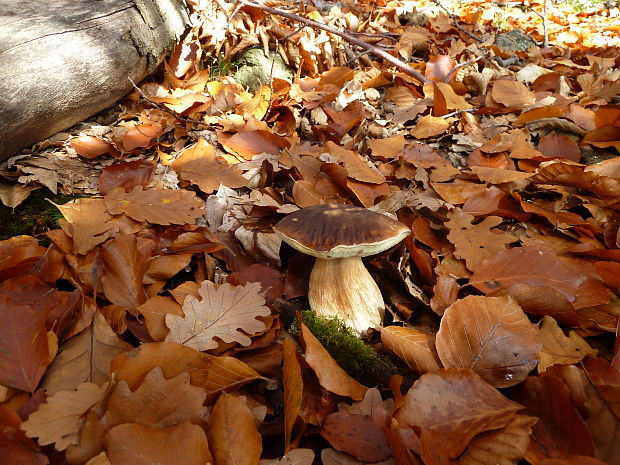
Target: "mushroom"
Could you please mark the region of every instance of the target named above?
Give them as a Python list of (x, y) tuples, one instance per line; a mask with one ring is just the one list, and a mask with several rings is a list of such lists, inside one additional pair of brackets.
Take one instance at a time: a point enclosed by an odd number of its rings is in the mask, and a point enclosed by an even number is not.
[(380, 290), (360, 258), (381, 252), (397, 244), (410, 234), (410, 230), (403, 224), (385, 215), (364, 208), (335, 204), (325, 204), (301, 209), (287, 216), (276, 224), (273, 229), (282, 240), (298, 251), (316, 257), (315, 263), (310, 276), (308, 295), (311, 309), (322, 317), (338, 317), (359, 334), (363, 333), (370, 327), (380, 326), (383, 318), (384, 303)]

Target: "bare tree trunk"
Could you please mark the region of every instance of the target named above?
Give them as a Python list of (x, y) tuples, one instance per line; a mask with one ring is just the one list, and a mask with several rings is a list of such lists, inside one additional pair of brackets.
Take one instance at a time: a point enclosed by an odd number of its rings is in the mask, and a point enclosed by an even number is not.
[(49, 0), (34, 2), (30, 0), (3, 0), (0, 9), (0, 148), (0, 162), (21, 149), (75, 124), (109, 106), (133, 89), (128, 77), (138, 82), (155, 69), (167, 51), (172, 48), (188, 24), (188, 15), (181, 0)]

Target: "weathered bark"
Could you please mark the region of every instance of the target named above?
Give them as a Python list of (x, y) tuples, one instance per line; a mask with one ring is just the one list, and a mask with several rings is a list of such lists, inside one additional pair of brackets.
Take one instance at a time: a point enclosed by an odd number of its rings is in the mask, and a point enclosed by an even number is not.
[(171, 49), (185, 29), (188, 22), (188, 15), (181, 0), (49, 0), (38, 2), (27, 0), (4, 0), (0, 12), (0, 151), (0, 160), (4, 160), (21, 149), (69, 127), (102, 110), (127, 94), (132, 87), (128, 77), (138, 82), (155, 69), (167, 50)]

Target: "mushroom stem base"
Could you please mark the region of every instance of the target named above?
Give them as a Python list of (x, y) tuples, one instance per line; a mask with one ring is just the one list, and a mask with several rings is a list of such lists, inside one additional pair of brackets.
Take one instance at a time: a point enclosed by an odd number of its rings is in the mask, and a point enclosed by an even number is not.
[(311, 309), (320, 316), (330, 318), (338, 317), (359, 334), (363, 333), (370, 327), (380, 326), (383, 318), (384, 302), (380, 290), (370, 274), (365, 267), (360, 257), (349, 257), (334, 259), (323, 259), (317, 258), (310, 277), (309, 290), (308, 296)]

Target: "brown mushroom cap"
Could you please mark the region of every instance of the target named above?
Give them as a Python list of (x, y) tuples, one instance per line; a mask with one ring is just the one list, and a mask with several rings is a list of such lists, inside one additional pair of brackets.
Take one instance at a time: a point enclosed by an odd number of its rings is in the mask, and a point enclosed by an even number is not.
[(301, 209), (287, 216), (275, 225), (273, 229), (282, 240), (297, 250), (309, 255), (325, 259), (373, 255), (389, 248), (398, 243), (410, 234), (410, 230), (403, 224), (385, 215), (363, 208), (337, 204), (325, 204)]

